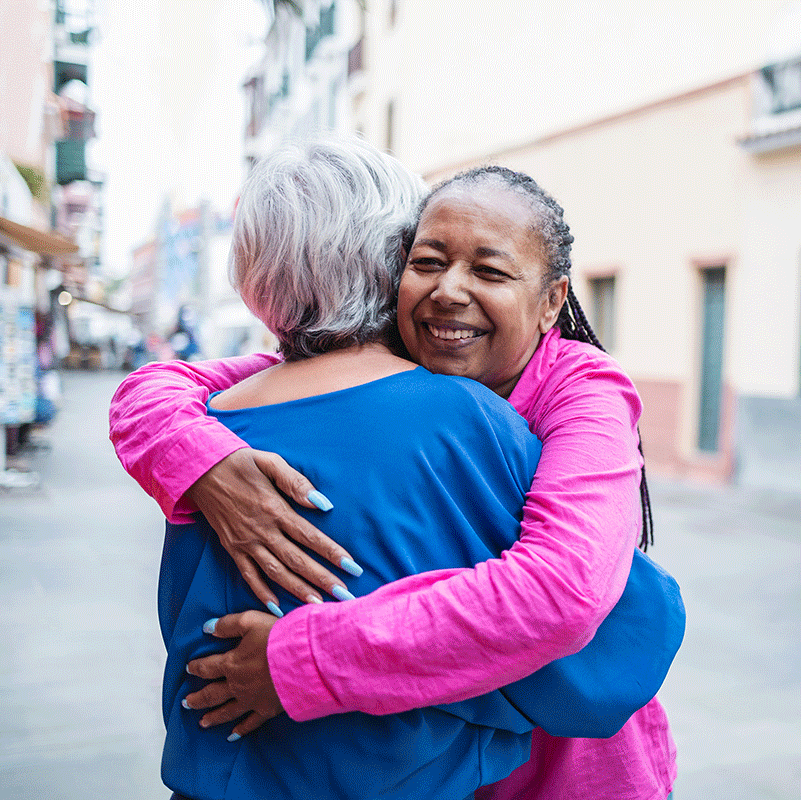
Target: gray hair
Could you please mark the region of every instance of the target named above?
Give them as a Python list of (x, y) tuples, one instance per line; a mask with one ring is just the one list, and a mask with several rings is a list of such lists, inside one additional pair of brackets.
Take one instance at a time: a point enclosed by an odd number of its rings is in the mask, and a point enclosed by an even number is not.
[(286, 360), (305, 358), (334, 349), (375, 341), (387, 334), (395, 319), (398, 283), (403, 266), (402, 242), (413, 224), (416, 207), (427, 190), (422, 180), (408, 172), (396, 159), (373, 148), (362, 140), (329, 138), (308, 143), (284, 145), (258, 163), (245, 184), (237, 207), (229, 264), (230, 280), (250, 310), (276, 335)]

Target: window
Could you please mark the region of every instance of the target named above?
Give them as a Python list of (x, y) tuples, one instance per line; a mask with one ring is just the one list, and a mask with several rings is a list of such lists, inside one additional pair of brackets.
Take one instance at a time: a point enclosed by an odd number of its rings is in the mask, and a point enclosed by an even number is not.
[(606, 350), (611, 351), (615, 350), (615, 276), (608, 276), (589, 279), (589, 283), (591, 298), (591, 324), (599, 340)]
[(724, 349), (725, 267), (718, 267), (701, 270), (703, 299), (700, 392), (698, 447), (702, 452), (717, 452), (719, 447), (719, 436), (722, 401), (722, 368)]
[(393, 153), (394, 141), (395, 111), (395, 105), (393, 100), (388, 102), (386, 110), (386, 144), (385, 148), (387, 152)]

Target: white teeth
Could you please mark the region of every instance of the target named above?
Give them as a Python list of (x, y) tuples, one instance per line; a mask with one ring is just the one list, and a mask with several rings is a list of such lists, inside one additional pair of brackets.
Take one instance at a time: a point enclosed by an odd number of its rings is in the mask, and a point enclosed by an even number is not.
[(478, 335), (478, 331), (472, 330), (456, 330), (447, 328), (441, 329), (428, 324), (428, 328), (434, 337), (447, 340), (475, 338)]

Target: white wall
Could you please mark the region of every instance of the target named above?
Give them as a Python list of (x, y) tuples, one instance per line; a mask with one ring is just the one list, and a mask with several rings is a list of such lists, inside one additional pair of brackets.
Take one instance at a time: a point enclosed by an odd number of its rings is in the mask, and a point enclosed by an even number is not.
[(382, 145), (380, 131), (387, 99), (398, 96), (396, 152), (408, 165), (424, 173), (536, 138), (542, 135), (752, 70), (768, 61), (795, 54), (801, 47), (801, 3), (782, 0), (655, 0), (645, 3), (634, 0), (606, 0), (592, 5), (580, 0), (514, 0), (492, 5), (476, 0), (400, 0), (397, 25), (390, 29), (387, 24), (387, 0), (367, 4), (370, 16), (371, 137)]

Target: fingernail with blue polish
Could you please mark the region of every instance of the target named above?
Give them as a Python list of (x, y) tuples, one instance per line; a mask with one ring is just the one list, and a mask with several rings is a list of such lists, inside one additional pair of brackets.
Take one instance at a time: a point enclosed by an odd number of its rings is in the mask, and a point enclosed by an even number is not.
[(333, 505), (327, 497), (317, 490), (314, 490), (308, 493), (307, 499), (311, 502), (321, 511), (328, 511), (332, 509)]
[(232, 733), (227, 737), (227, 741), (232, 743), (238, 741), (241, 737), (238, 733)]
[(191, 710), (191, 707), (188, 703), (186, 699), (182, 699), (181, 704), (184, 709)]
[(345, 557), (340, 560), (340, 565), (342, 569), (354, 577), (360, 577), (363, 573), (363, 568), (350, 558)]
[(342, 586), (336, 585), (332, 589), (332, 593), (334, 597), (341, 601), (350, 600), (356, 599), (349, 591)]
[(268, 610), (275, 616), (279, 618), (284, 616), (284, 615), (280, 608), (273, 602), (268, 602), (266, 606)]
[(216, 625), (220, 618), (213, 618), (205, 622), (202, 629), (204, 633), (209, 634), (214, 634), (216, 627)]

